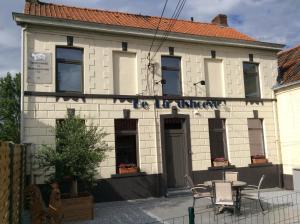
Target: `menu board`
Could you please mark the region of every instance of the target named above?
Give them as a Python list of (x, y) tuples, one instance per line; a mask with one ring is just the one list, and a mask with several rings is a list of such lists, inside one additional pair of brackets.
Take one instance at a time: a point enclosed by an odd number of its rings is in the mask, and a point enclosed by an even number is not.
[(52, 82), (52, 72), (51, 67), (52, 69), (51, 57), (51, 53), (50, 53), (33, 52), (29, 54), (28, 61), (28, 65), (27, 69), (28, 73), (28, 80), (26, 80), (30, 83), (45, 84), (51, 84)]

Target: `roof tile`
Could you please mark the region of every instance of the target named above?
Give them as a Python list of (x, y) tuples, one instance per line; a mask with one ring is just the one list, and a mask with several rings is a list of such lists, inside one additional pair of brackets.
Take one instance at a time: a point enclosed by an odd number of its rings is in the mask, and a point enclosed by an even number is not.
[[(25, 14), (36, 16), (41, 16), (62, 19), (96, 23), (110, 25), (115, 25), (136, 28), (148, 29), (155, 30), (159, 22), (159, 17), (139, 15), (126, 13), (116, 12), (101, 10), (82, 8), (40, 2), (38, 3), (34, 3), (26, 2), (24, 10)], [(170, 31), (173, 32), (193, 35), (225, 38), (252, 41), (256, 40), (230, 27), (223, 27), (215, 24), (195, 22), (183, 20), (177, 20), (176, 22)], [(168, 31), (170, 24), (175, 21), (168, 18), (163, 18), (159, 28), (160, 31)]]
[(280, 52), (278, 55), (279, 77), (281, 79), (279, 80), (280, 84), (286, 84), (294, 82), (300, 80), (300, 45), (296, 47), (285, 51)]

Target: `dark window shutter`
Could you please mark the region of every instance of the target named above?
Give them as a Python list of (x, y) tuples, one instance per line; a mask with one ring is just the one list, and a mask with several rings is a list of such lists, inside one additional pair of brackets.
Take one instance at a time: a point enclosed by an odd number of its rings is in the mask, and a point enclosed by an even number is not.
[(260, 155), (265, 155), (264, 142), (264, 137), (263, 133), (262, 120), (260, 119), (248, 119), (248, 124), (249, 140), (251, 156)]

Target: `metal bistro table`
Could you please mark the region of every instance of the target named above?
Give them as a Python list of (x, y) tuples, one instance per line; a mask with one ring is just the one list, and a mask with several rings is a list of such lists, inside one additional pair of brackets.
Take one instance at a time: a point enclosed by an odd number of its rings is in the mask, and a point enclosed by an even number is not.
[[(248, 185), (246, 184), (248, 183), (241, 181), (232, 181), (232, 186), (233, 188), (236, 192), (236, 208), (239, 212), (241, 205), (241, 190)], [(205, 180), (204, 185), (208, 187), (212, 187), (214, 181), (215, 182), (221, 182), (225, 180), (212, 180), (210, 181), (206, 181)]]

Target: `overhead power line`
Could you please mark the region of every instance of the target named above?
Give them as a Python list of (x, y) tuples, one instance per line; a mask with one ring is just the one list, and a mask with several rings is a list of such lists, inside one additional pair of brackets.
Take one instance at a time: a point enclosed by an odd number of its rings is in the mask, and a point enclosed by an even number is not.
[(164, 34), (161, 42), (159, 46), (150, 60), (151, 62), (156, 55), (159, 50), (160, 50), (164, 43), (167, 39), (171, 30), (174, 26), (176, 24), (177, 20), (179, 17), (185, 5), (187, 0), (179, 0), (174, 11), (169, 23), (169, 25)]
[(155, 34), (152, 40), (151, 47), (150, 45), (149, 53), (148, 53), (149, 55), (151, 51), (154, 43), (155, 41), (156, 36), (161, 22), (163, 16), (168, 2), (168, 0), (166, 0), (161, 14), (158, 24), (156, 29)]

